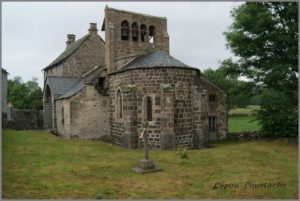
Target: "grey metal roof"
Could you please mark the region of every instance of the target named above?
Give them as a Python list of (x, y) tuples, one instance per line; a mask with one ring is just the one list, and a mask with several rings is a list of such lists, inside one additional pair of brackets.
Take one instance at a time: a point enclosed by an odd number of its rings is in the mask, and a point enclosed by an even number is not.
[(56, 77), (48, 76), (46, 82), (50, 87), (52, 94), (56, 97), (65, 93), (79, 80), (80, 80), (80, 78), (66, 77)]
[(122, 71), (127, 69), (142, 68), (165, 67), (174, 67), (189, 68), (193, 68), (189, 66), (176, 59), (170, 55), (167, 52), (159, 50), (153, 52), (142, 55), (137, 57), (127, 64), (122, 68), (118, 71)]

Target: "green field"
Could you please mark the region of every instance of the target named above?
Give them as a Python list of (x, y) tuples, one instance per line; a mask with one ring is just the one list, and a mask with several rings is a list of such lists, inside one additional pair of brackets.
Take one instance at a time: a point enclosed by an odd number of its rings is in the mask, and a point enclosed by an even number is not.
[(229, 132), (235, 132), (252, 131), (259, 131), (260, 129), (260, 125), (257, 120), (256, 121), (254, 116), (236, 116), (234, 117), (229, 117), (228, 122), (228, 126)]
[(234, 132), (253, 131), (259, 131), (261, 127), (261, 126), (257, 120), (256, 119), (253, 112), (258, 109), (261, 108), (257, 105), (250, 105), (245, 108), (235, 108), (230, 110), (229, 113), (228, 124), (228, 128), (229, 132), (236, 133)]
[[(143, 198), (156, 199), (211, 199), (256, 198), (297, 199), (298, 193), (298, 146), (284, 141), (254, 141), (242, 143), (225, 141), (210, 144), (211, 148), (200, 150), (187, 150), (188, 159), (181, 159), (176, 151), (164, 151), (154, 150), (150, 151), (150, 156), (158, 166), (165, 169), (161, 172), (142, 175), (132, 173), (131, 169), (143, 155), (142, 150), (131, 150), (99, 141), (69, 140), (63, 140), (53, 135), (40, 131), (26, 131), (4, 130), (2, 137), (2, 197), (8, 199), (14, 199), (21, 198), (32, 199), (36, 198), (41, 199), (73, 199), (77, 198), (94, 199), (107, 199), (111, 198), (120, 199), (139, 199)], [(278, 188), (244, 188), (245, 182), (258, 183), (269, 183), (274, 184), (280, 182), (286, 186)], [(213, 188), (217, 182), (229, 184), (237, 184), (239, 188)]]
[(229, 116), (253, 116), (253, 111), (254, 113), (256, 109), (257, 110), (261, 107), (258, 105), (250, 105), (245, 108), (236, 108), (230, 109), (229, 114), (228, 112)]

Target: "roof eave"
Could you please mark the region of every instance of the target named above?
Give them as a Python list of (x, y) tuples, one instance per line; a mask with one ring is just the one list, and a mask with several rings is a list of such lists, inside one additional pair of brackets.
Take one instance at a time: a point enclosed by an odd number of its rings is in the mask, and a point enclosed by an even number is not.
[(174, 66), (156, 66), (146, 67), (138, 66), (140, 67), (129, 68), (121, 69), (117, 71), (109, 73), (108, 76), (109, 76), (125, 72), (131, 70), (149, 69), (154, 69), (161, 68), (165, 69), (168, 68), (172, 69), (173, 68), (180, 69), (195, 70), (199, 72), (201, 72), (200, 69), (194, 67), (186, 66), (188, 67)]

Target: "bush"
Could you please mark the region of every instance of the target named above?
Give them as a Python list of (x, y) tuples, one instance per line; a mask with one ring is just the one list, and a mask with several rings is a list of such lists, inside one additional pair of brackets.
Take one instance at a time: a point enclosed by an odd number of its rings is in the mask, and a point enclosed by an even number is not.
[(187, 152), (187, 148), (183, 146), (178, 146), (178, 149), (177, 149), (180, 156), (180, 158), (184, 159), (188, 158)]
[(282, 137), (294, 137), (298, 135), (298, 109), (293, 102), (293, 100), (283, 92), (279, 91), (271, 90), (265, 90), (262, 96), (261, 105), (261, 110), (258, 111), (258, 119), (262, 125), (261, 132), (264, 136), (273, 138)]

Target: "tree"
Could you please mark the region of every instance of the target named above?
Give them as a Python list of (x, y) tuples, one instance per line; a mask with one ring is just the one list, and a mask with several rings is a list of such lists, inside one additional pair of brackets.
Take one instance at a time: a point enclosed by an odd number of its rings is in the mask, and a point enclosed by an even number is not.
[(17, 76), (12, 79), (13, 80), (8, 80), (8, 100), (15, 108), (24, 109), (42, 109), (42, 91), (37, 82), (37, 78), (32, 78), (32, 80), (25, 83), (23, 83), (23, 81), (21, 77)]
[[(298, 100), (298, 2), (267, 2), (263, 3), (251, 2), (247, 2), (232, 10), (231, 14), (234, 20), (228, 31), (224, 33), (227, 40), (227, 46), (238, 58), (237, 62), (230, 59), (224, 61), (223, 63), (227, 64), (227, 72), (236, 75), (242, 75), (248, 77), (255, 87), (255, 90), (262, 94), (261, 99), (262, 103), (260, 115), (258, 117), (262, 124), (262, 132), (268, 135), (272, 135), (275, 131), (275, 127), (271, 128), (269, 121), (271, 119), (274, 125), (279, 125), (287, 132), (282, 132), (285, 137), (290, 132), (289, 136), (298, 134), (295, 129), (290, 127), (290, 120), (297, 124)], [(283, 104), (286, 111), (290, 111), (289, 114), (281, 112)], [(277, 114), (282, 114), (282, 119), (277, 118)], [(280, 104), (273, 99), (281, 100)], [(283, 119), (289, 119), (289, 121), (280, 121)], [(291, 100), (286, 103), (286, 99)], [(292, 119), (289, 115), (294, 115)]]
[(251, 89), (250, 83), (246, 82), (247, 81), (238, 80), (236, 76), (231, 76), (226, 72), (226, 68), (225, 68), (221, 65), (218, 69), (214, 70), (210, 68), (207, 69), (203, 71), (203, 75), (213, 82), (219, 87), (226, 91), (229, 95), (229, 99), (228, 100), (229, 104), (229, 108), (240, 107), (245, 107), (250, 104), (252, 94)]
[(287, 105), (292, 104), (292, 100), (286, 96), (284, 92), (276, 90), (269, 89), (264, 91), (262, 95), (261, 110), (258, 111), (258, 118), (262, 124), (262, 132), (265, 136), (273, 138), (276, 137), (291, 137), (295, 136), (298, 132), (298, 111), (291, 107), (287, 107)]

